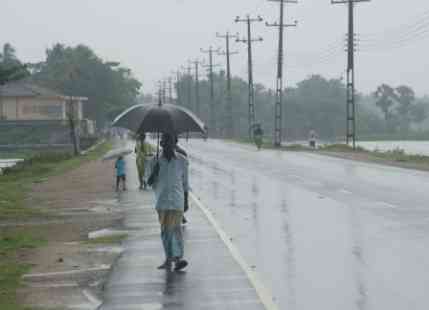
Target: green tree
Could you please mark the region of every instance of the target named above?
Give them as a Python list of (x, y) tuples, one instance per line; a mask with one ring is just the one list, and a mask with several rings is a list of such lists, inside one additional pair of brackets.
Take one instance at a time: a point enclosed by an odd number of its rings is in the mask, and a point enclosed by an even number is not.
[(29, 76), (29, 72), (24, 64), (22, 64), (19, 60), (16, 55), (16, 51), (12, 45), (8, 43), (3, 45), (2, 50), (0, 54), (0, 85), (13, 81), (22, 79)]
[(88, 47), (84, 45), (78, 45), (74, 47), (66, 46), (61, 44), (57, 44), (46, 51), (46, 61), (32, 65), (33, 76), (33, 80), (39, 83), (62, 92), (67, 95), (74, 96), (84, 96), (90, 99), (84, 106), (84, 112), (89, 118), (97, 121), (98, 125), (102, 125), (111, 120), (118, 114), (126, 108), (133, 104), (137, 103), (137, 98), (141, 84), (138, 80), (134, 78), (131, 70), (122, 66), (117, 62), (105, 62), (99, 57)]
[(411, 119), (411, 112), (413, 104), (415, 100), (415, 93), (412, 88), (408, 86), (403, 85), (396, 88), (396, 99), (399, 104), (397, 111), (400, 118), (401, 126), (401, 130), (408, 132), (410, 127)]
[(374, 94), (373, 94), (376, 99), (375, 105), (381, 110), (384, 116), (385, 122), (386, 120), (387, 123), (392, 115), (392, 107), (394, 106), (396, 97), (395, 94), (395, 89), (390, 86), (386, 84), (382, 84), (382, 85), (378, 87)]

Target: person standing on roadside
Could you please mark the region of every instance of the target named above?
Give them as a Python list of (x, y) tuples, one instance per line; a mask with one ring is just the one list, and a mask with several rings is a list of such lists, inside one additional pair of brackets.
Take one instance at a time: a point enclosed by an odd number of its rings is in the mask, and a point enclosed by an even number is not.
[(178, 271), (183, 269), (189, 264), (184, 258), (184, 244), (181, 224), (183, 217), (184, 209), (187, 209), (188, 203), (188, 191), (189, 187), (188, 178), (188, 162), (186, 158), (175, 150), (176, 143), (174, 135), (169, 134), (163, 134), (162, 141), (163, 150), (161, 155), (153, 160), (152, 165), (152, 172), (148, 180), (148, 184), (153, 187), (156, 198), (156, 202), (155, 207), (157, 211), (161, 228), (161, 237), (166, 258), (164, 263), (157, 268), (169, 270), (174, 266), (174, 270)]
[(147, 187), (147, 183), (145, 177), (145, 165), (146, 157), (150, 155), (151, 153), (151, 149), (149, 145), (145, 142), (147, 136), (143, 133), (139, 135), (138, 140), (136, 144), (135, 150), (136, 156), (136, 162), (138, 173), (139, 183), (139, 188), (142, 189), (146, 189)]
[(118, 193), (120, 186), (121, 182), (123, 191), (126, 191), (126, 164), (124, 159), (123, 156), (121, 156), (116, 160), (115, 164), (116, 174), (116, 190)]

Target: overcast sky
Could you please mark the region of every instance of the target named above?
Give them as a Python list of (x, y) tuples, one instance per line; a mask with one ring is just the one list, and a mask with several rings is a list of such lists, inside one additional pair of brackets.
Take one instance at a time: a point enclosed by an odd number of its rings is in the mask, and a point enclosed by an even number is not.
[[(41, 61), (44, 57), (45, 49), (57, 42), (74, 45), (80, 43), (88, 45), (106, 60), (117, 60), (131, 68), (143, 83), (143, 92), (154, 91), (156, 81), (168, 76), (171, 70), (176, 70), (190, 59), (207, 57), (198, 51), (209, 46), (223, 47), (224, 41), (215, 37), (215, 33), (228, 31), (244, 33), (245, 25), (232, 22), (236, 15), (259, 14), (271, 23), (278, 18), (278, 4), (264, 0), (117, 0), (43, 0), (39, 1), (19, 0), (0, 0), (0, 43), (10, 42), (15, 46), (21, 59), (27, 62)], [(390, 0), (374, 0), (369, 3), (358, 3), (356, 10), (356, 32), (362, 35), (363, 41), (367, 39), (379, 40), (385, 35), (385, 40), (372, 46), (372, 53), (362, 46), (357, 56), (357, 86), (360, 91), (371, 92), (382, 82), (394, 85), (407, 84), (415, 88), (419, 94), (429, 94), (428, 72), (429, 66), (429, 34), (424, 31), (429, 29), (429, 2), (425, 0), (394, 1)], [(345, 70), (345, 54), (334, 50), (340, 48), (347, 26), (347, 11), (345, 5), (331, 5), (329, 0), (302, 0), (299, 4), (287, 6), (287, 17), (289, 22), (299, 20), (297, 29), (287, 29), (287, 52), (286, 81), (290, 86), (313, 73), (320, 73), (329, 77), (341, 77)], [(277, 35), (274, 29), (265, 27), (264, 22), (253, 26), (255, 36), (263, 36), (265, 41), (254, 45), (255, 80), (273, 88), (275, 79), (275, 58)], [(233, 74), (245, 77), (247, 56), (244, 44), (234, 43), (233, 49), (241, 52), (233, 58)], [(412, 28), (405, 27), (419, 20), (423, 21)], [(224, 59), (219, 56), (216, 61), (224, 65)], [(325, 64), (317, 65), (322, 60)]]

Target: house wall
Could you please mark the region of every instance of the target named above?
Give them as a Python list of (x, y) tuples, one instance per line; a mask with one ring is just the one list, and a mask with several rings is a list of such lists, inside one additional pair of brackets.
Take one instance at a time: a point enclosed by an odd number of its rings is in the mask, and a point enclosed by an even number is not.
[(18, 120), (60, 120), (64, 119), (64, 104), (63, 100), (59, 99), (28, 98), (20, 98), (17, 100), (18, 108)]
[(2, 105), (3, 109), (2, 114), (4, 119), (9, 120), (14, 120), (17, 118), (16, 111), (16, 102), (15, 98), (2, 98)]
[[(2, 106), (2, 111), (0, 111), (0, 115), (2, 115), (4, 120), (65, 120), (67, 116), (67, 107), (68, 103), (61, 99), (47, 98), (28, 98), (24, 97), (6, 98), (1, 98)], [(83, 119), (82, 102), (76, 102), (74, 106), (75, 117), (79, 120)]]

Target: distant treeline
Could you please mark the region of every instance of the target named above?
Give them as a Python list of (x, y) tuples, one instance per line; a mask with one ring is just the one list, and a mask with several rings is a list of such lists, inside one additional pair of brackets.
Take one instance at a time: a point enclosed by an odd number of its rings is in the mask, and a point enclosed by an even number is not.
[[(346, 116), (346, 90), (344, 82), (339, 79), (327, 79), (320, 75), (313, 75), (300, 82), (294, 87), (285, 89), (284, 102), (284, 133), (288, 140), (306, 139), (310, 130), (314, 129), (321, 138), (330, 140), (345, 139)], [(424, 122), (427, 118), (429, 107), (429, 98), (417, 98), (411, 88), (406, 86), (386, 88), (383, 84), (371, 94), (367, 95), (357, 94), (357, 131), (360, 136), (373, 137), (409, 138), (419, 135), (424, 135), (421, 131), (425, 129)], [(241, 78), (235, 77), (232, 81), (233, 109), (233, 118), (237, 137), (246, 137), (248, 133), (248, 83)], [(275, 93), (272, 89), (268, 89), (257, 83), (255, 87), (256, 105), (256, 120), (262, 124), (266, 137), (273, 135)], [(217, 126), (216, 131), (221, 137), (226, 127), (226, 77), (223, 71), (214, 76), (216, 122)], [(176, 85), (179, 95), (179, 103), (195, 111), (195, 86), (194, 79), (190, 76), (184, 74)], [(210, 86), (207, 79), (199, 82), (200, 92), (200, 117), (207, 122), (209, 121)], [(156, 98), (145, 97), (146, 100), (156, 100)]]

